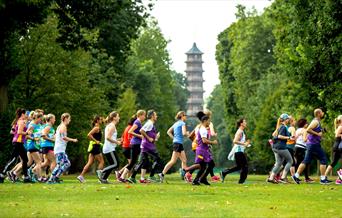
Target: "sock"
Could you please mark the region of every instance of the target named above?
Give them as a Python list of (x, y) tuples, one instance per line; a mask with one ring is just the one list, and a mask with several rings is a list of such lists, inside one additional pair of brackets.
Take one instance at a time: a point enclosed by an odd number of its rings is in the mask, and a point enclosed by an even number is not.
[(297, 178), (299, 178), (299, 174), (297, 173), (296, 172), (294, 176)]
[(145, 178), (143, 177), (141, 177), (141, 180), (145, 180)]
[(161, 174), (164, 178), (164, 174), (162, 173)]
[(320, 176), (321, 181), (322, 180), (326, 179), (326, 176), (322, 175), (324, 176)]

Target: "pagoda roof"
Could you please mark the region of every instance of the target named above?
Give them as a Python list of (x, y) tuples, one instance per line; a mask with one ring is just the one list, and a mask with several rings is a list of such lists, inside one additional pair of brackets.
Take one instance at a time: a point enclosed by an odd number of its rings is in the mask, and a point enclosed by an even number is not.
[(188, 52), (185, 53), (188, 54), (202, 54), (204, 53), (200, 51), (197, 47), (196, 43), (194, 41), (193, 46)]

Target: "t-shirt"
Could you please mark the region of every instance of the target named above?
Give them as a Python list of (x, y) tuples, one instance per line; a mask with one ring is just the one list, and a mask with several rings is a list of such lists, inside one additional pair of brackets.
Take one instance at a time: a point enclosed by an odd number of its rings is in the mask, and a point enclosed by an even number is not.
[(172, 126), (173, 128), (174, 135), (173, 142), (174, 143), (184, 144), (183, 143), (183, 133), (182, 129), (184, 125), (185, 127), (185, 122), (181, 120), (179, 120)]
[[(155, 127), (153, 122), (150, 120), (148, 120), (141, 129), (145, 131), (148, 136), (153, 139), (156, 139), (157, 133), (157, 131)], [(156, 149), (156, 147), (154, 143), (149, 141), (144, 137), (142, 140), (141, 146), (142, 152), (147, 151), (155, 151)]]
[[(137, 127), (134, 131), (134, 133), (139, 134), (140, 134), (140, 130), (142, 126), (142, 125), (139, 119), (136, 119), (133, 124), (133, 126), (136, 125)], [(131, 145), (141, 144), (142, 140), (140, 137), (133, 136), (133, 137), (130, 142)]]
[(130, 146), (130, 142), (132, 138), (132, 135), (128, 133), (130, 129), (133, 126), (129, 125), (125, 128), (123, 135), (123, 140), (122, 147), (125, 148), (129, 148)]
[[(281, 139), (277, 138), (275, 144), (274, 142), (273, 148), (280, 150), (288, 149), (287, 148), (287, 144), (286, 146), (287, 140), (288, 139)], [(290, 136), (290, 133), (288, 131), (286, 126), (282, 124), (279, 128), (278, 131), (278, 135), (286, 136)]]
[(206, 138), (209, 139), (209, 135), (208, 131), (205, 127), (201, 126), (199, 129), (197, 137), (198, 145), (199, 148), (205, 149), (209, 149), (209, 148), (208, 144), (205, 144), (202, 140), (202, 138)]

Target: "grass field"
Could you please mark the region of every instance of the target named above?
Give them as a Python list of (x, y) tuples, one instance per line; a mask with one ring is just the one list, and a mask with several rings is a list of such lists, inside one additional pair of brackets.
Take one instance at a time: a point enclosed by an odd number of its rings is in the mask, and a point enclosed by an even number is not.
[(7, 181), (0, 185), (0, 217), (342, 217), (342, 186), (335, 185), (305, 184), (298, 185), (294, 184), (265, 184), (265, 176), (259, 176), (249, 175), (247, 184), (241, 185), (237, 184), (238, 175), (228, 176), (225, 183), (214, 183), (210, 186), (204, 186), (194, 187), (180, 180), (178, 174), (166, 175), (166, 182), (162, 184), (157, 183), (151, 184), (136, 184), (132, 185), (117, 183), (105, 185), (99, 184), (94, 176), (87, 176), (86, 184), (81, 184), (72, 176), (63, 176), (64, 183), (52, 185), (44, 184), (12, 184)]

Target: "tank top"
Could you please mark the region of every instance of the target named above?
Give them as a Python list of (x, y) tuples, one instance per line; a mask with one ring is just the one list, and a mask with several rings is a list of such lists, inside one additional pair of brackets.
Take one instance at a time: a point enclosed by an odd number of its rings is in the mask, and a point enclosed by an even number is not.
[(99, 131), (100, 132), (95, 133), (92, 135), (94, 139), (101, 142), (102, 137), (102, 133), (100, 128)]
[[(52, 147), (54, 146), (54, 142), (47, 140), (45, 140), (42, 136), (41, 143), (41, 147)], [(47, 132), (47, 136), (49, 139), (53, 139), (55, 132), (54, 128), (51, 125), (50, 128), (50, 129), (48, 133)], [(49, 124), (46, 124), (42, 130), (42, 132), (45, 128), (45, 127), (49, 126)]]
[[(15, 129), (13, 138), (12, 142), (24, 143), (26, 139), (26, 135), (18, 134), (18, 121), (15, 126)], [(27, 128), (25, 124), (23, 131), (26, 132), (27, 130)]]
[[(307, 143), (305, 144), (311, 145), (316, 144), (320, 144), (321, 140), (321, 137), (319, 136), (308, 133), (307, 139)], [(318, 126), (312, 130), (318, 133), (322, 131), (322, 129), (319, 121), (315, 118), (318, 122)]]
[[(245, 148), (245, 146), (239, 144), (235, 144), (236, 146), (235, 153), (238, 152), (244, 152)], [(246, 137), (244, 131), (242, 131), (242, 136), (240, 140), (239, 141), (239, 142), (244, 143), (246, 142)]]
[(130, 146), (130, 142), (132, 138), (132, 135), (128, 133), (130, 129), (133, 126), (129, 125), (128, 125), (124, 131), (123, 136), (123, 140), (122, 147), (125, 148), (129, 148)]
[[(296, 145), (296, 141), (292, 139), (288, 139), (286, 145), (287, 143), (287, 148), (294, 149), (295, 143)], [(287, 128), (291, 136), (291, 132), (289, 130), (290, 127)]]
[[(107, 140), (107, 134), (109, 130), (109, 128), (115, 126), (113, 125), (115, 124), (111, 123), (107, 125), (105, 129), (105, 140), (103, 148), (103, 152), (104, 154), (109, 153), (113, 151), (115, 151), (116, 145), (116, 144), (111, 142)], [(110, 137), (111, 139), (116, 141), (117, 139), (117, 131), (115, 131)]]
[(55, 141), (54, 152), (55, 154), (60, 153), (65, 153), (67, 144), (67, 140), (66, 142), (63, 138), (67, 136), (67, 132), (66, 132), (63, 134), (60, 133), (60, 126), (59, 126), (56, 131), (56, 136)]
[[(306, 147), (306, 142), (304, 141), (303, 134), (300, 133), (303, 131), (303, 128), (300, 128), (296, 130), (296, 134), (297, 138), (295, 147), (307, 148)], [(302, 135), (299, 135), (300, 134)]]
[[(27, 140), (27, 145), (29, 149), (33, 149), (34, 148), (38, 149), (40, 148), (41, 136), (41, 126), (40, 124), (36, 124), (33, 122), (32, 121), (29, 125), (28, 129), (33, 128), (32, 134), (30, 136), (35, 139), (34, 140), (30, 139)], [(37, 139), (39, 140), (36, 140)]]

